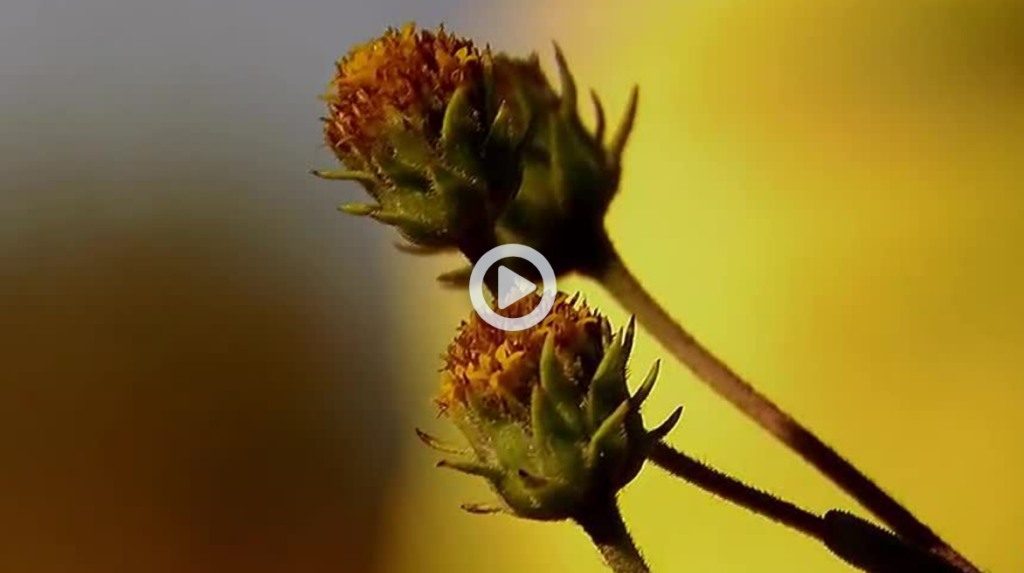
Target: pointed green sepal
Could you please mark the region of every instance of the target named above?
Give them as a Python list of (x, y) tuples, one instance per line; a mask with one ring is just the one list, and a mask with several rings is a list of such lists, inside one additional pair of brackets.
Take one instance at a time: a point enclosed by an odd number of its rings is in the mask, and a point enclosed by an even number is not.
[(650, 395), (658, 378), (660, 370), (660, 360), (656, 360), (653, 364), (644, 381), (638, 389), (631, 399), (634, 409), (638, 410)]
[(533, 388), (531, 400), (531, 408), (532, 428), (535, 440), (535, 445), (542, 450), (549, 450), (558, 448), (560, 444), (573, 441), (577, 435), (558, 411), (547, 392), (539, 385)]
[(609, 152), (615, 163), (620, 165), (625, 148), (632, 133), (634, 127), (638, 109), (639, 97), (639, 87), (635, 85), (632, 90), (625, 114), (610, 144)]
[(636, 316), (631, 316), (623, 335), (623, 348), (627, 359), (631, 354), (635, 340), (636, 326)]
[(416, 256), (432, 256), (449, 252), (455, 247), (448, 246), (436, 246), (422, 245), (406, 242), (394, 242), (394, 247), (399, 251), (405, 254)]
[(596, 91), (592, 90), (591, 89), (590, 94), (594, 105), (595, 121), (594, 139), (598, 145), (603, 145), (606, 127), (606, 117), (603, 105)]
[(409, 162), (407, 158), (396, 155), (391, 156), (379, 157), (377, 163), (379, 169), (392, 183), (394, 188), (413, 190), (425, 193), (430, 190), (430, 178), (423, 165)]
[(555, 57), (558, 69), (561, 84), (560, 105), (560, 110), (563, 118), (575, 118), (577, 111), (577, 89), (574, 77), (571, 72), (561, 47), (556, 43), (554, 43)]
[(473, 454), (470, 450), (458, 447), (443, 441), (417, 428), (415, 431), (418, 438), (428, 447), (440, 453), (468, 457)]
[(378, 179), (371, 173), (363, 171), (351, 170), (311, 170), (311, 174), (319, 178), (327, 180), (352, 181), (376, 185), (379, 183)]
[(468, 286), (473, 269), (471, 265), (443, 273), (436, 278), (437, 281), (447, 287), (456, 288), (460, 288)]
[(574, 433), (579, 434), (583, 431), (582, 413), (579, 404), (579, 392), (573, 383), (566, 375), (555, 349), (555, 336), (554, 332), (549, 332), (542, 351), (540, 361), (540, 377), (541, 385), (550, 397), (555, 407), (567, 425)]
[(343, 204), (338, 207), (339, 211), (355, 216), (369, 216), (380, 210), (380, 206), (376, 205), (353, 203), (346, 203), (348, 204)]
[(603, 452), (614, 449), (615, 443), (626, 440), (624, 423), (631, 410), (631, 406), (628, 400), (621, 403), (598, 427), (594, 432), (588, 445), (587, 454), (588, 463), (592, 466), (596, 464)]
[(480, 127), (471, 99), (471, 88), (465, 85), (457, 89), (454, 93), (446, 108), (442, 126), (441, 137), (442, 142), (446, 149), (452, 149), (464, 142), (479, 135)]
[(384, 133), (385, 140), (390, 148), (390, 154), (409, 165), (424, 165), (434, 161), (437, 155), (430, 141), (423, 130), (412, 124), (404, 118), (397, 116), (389, 122), (389, 126)]
[(496, 503), (465, 503), (460, 506), (463, 511), (475, 515), (488, 515), (508, 513), (508, 510), (503, 506)]
[(613, 378), (619, 376), (627, 358), (622, 344), (623, 340), (621, 336), (617, 335), (612, 337), (612, 341), (605, 350), (605, 353), (594, 375), (595, 381), (607, 378)]
[(605, 191), (609, 188), (609, 181), (606, 173), (600, 163), (604, 158), (597, 153), (576, 118), (574, 121), (566, 120), (555, 122), (550, 126), (551, 178), (553, 184), (550, 191), (553, 205), (557, 205), (564, 209), (582, 209), (587, 212), (593, 212), (592, 204), (603, 204), (608, 195)]
[[(465, 218), (480, 214), (481, 206), (485, 204), (487, 190), (479, 185), (475, 184), (473, 180), (455, 170), (440, 164), (431, 165), (430, 175), (434, 188), (440, 197), (444, 199), (447, 203), (459, 207), (457, 212), (462, 213)], [(466, 224), (465, 220), (461, 219), (453, 222), (457, 224)]]
[(603, 347), (606, 348), (610, 347), (614, 341), (614, 335), (610, 321), (605, 318), (600, 319), (601, 333), (601, 339)]
[(494, 119), (488, 131), (485, 141), (485, 149), (500, 149), (504, 150), (515, 149), (521, 142), (525, 130), (517, 128), (518, 120), (512, 104), (508, 99), (501, 103)]
[(479, 114), (474, 108), (472, 100), (472, 91), (469, 86), (462, 86), (455, 92), (446, 109), (442, 127), (441, 145), (446, 157), (455, 167), (472, 176), (481, 178), (485, 176), (486, 170), (480, 150), (480, 145), (483, 140), (483, 131)]
[(623, 331), (619, 336), (615, 336), (611, 344), (606, 348), (604, 356), (597, 368), (589, 389), (587, 404), (587, 413), (588, 423), (591, 428), (595, 428), (625, 400), (629, 398), (628, 388), (626, 384), (626, 364), (628, 360), (628, 353), (624, 347), (626, 337)]
[(683, 411), (683, 407), (681, 406), (674, 410), (672, 414), (660, 425), (656, 428), (648, 433), (648, 437), (653, 441), (659, 441), (665, 438), (680, 421)]
[(448, 469), (462, 473), (482, 477), (494, 481), (500, 480), (502, 476), (502, 469), (490, 466), (480, 463), (446, 459), (437, 463), (438, 468)]
[[(380, 210), (380, 208), (367, 213), (367, 215), (381, 222), (386, 224), (409, 229), (414, 230), (421, 225), (421, 221), (405, 214)], [(343, 210), (345, 206), (342, 206)]]

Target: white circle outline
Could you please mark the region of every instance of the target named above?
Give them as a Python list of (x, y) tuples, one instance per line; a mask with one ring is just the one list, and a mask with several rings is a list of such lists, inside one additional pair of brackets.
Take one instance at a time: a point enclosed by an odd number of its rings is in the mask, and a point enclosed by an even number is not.
[[(557, 290), (556, 278), (553, 268), (540, 252), (528, 246), (519, 244), (508, 244), (493, 248), (482, 256), (473, 268), (469, 283), (469, 293), (473, 306), (480, 318), (496, 328), (507, 331), (520, 331), (530, 328), (544, 319), (553, 307)], [(502, 316), (494, 312), (487, 303), (483, 291), (485, 273), (497, 261), (508, 257), (525, 259), (535, 266), (540, 272), (543, 282), (543, 290), (540, 304), (530, 313), (522, 317), (512, 318)]]

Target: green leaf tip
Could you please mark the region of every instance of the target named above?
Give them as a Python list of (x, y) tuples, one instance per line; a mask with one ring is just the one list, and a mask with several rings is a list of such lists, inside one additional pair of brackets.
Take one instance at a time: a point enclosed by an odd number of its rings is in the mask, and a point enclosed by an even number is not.
[(606, 127), (606, 117), (604, 108), (599, 96), (596, 91), (592, 89), (590, 93), (594, 108), (595, 118), (595, 124), (594, 139), (599, 145), (603, 145)]
[(415, 229), (420, 225), (420, 221), (410, 216), (399, 213), (386, 211), (379, 209), (375, 209), (365, 214), (376, 220), (386, 224), (398, 227), (407, 227)]
[(575, 437), (575, 432), (558, 410), (549, 395), (542, 386), (538, 385), (533, 387), (531, 399), (531, 409), (532, 429), (536, 442), (536, 446), (542, 450), (555, 448), (561, 443), (572, 441)]
[(355, 216), (368, 216), (372, 215), (378, 211), (380, 207), (376, 205), (353, 203), (339, 205), (338, 210), (344, 213)]
[(473, 266), (468, 266), (446, 272), (437, 276), (436, 281), (447, 287), (460, 288), (468, 286), (473, 270)]
[(469, 462), (457, 460), (446, 459), (437, 463), (437, 468), (448, 469), (470, 475), (482, 477), (492, 480), (497, 480), (501, 478), (502, 473), (500, 469), (495, 467), (476, 462)]
[(474, 137), (479, 133), (480, 129), (471, 100), (471, 88), (467, 85), (463, 85), (456, 90), (446, 108), (442, 126), (441, 139), (446, 148), (450, 149)]
[(683, 413), (683, 407), (679, 405), (673, 412), (663, 423), (656, 428), (650, 431), (648, 435), (652, 441), (659, 441), (663, 439), (673, 430), (680, 420)]
[(378, 183), (378, 179), (372, 174), (368, 172), (352, 170), (311, 170), (310, 173), (315, 176), (327, 180), (351, 181), (374, 184)]
[(580, 398), (574, 384), (566, 374), (558, 357), (555, 347), (555, 336), (554, 332), (549, 332), (545, 340), (540, 359), (540, 381), (543, 388), (549, 395), (560, 415), (566, 424), (575, 434), (582, 431), (582, 416), (579, 404)]
[(578, 96), (576, 83), (569, 67), (563, 51), (558, 43), (553, 42), (555, 57), (560, 79), (561, 85), (560, 103), (561, 113), (565, 118), (571, 118), (575, 116)]
[(628, 105), (624, 116), (611, 142), (609, 152), (616, 163), (620, 164), (626, 146), (634, 128), (638, 110), (639, 98), (639, 86), (634, 86), (631, 91)]
[(631, 407), (629, 399), (621, 403), (598, 427), (594, 433), (588, 445), (587, 456), (591, 464), (595, 464), (601, 455), (601, 452), (607, 448), (610, 442), (623, 436), (625, 431), (624, 425), (626, 418), (631, 411)]
[(418, 438), (428, 447), (440, 453), (461, 456), (469, 456), (473, 454), (469, 449), (460, 448), (445, 442), (429, 434), (416, 427), (415, 431)]
[(628, 324), (623, 334), (623, 347), (626, 359), (631, 355), (635, 339), (636, 327), (636, 316), (631, 316)]
[(394, 243), (395, 249), (405, 254), (416, 256), (432, 256), (445, 253), (451, 251), (452, 247), (442, 246), (437, 246), (421, 245), (400, 241)]
[(507, 513), (507, 510), (501, 505), (494, 503), (465, 503), (460, 506), (462, 510), (470, 514), (477, 515), (490, 515)]
[(642, 404), (647, 400), (653, 390), (660, 372), (660, 360), (656, 360), (649, 371), (643, 382), (631, 399), (635, 409), (639, 409)]

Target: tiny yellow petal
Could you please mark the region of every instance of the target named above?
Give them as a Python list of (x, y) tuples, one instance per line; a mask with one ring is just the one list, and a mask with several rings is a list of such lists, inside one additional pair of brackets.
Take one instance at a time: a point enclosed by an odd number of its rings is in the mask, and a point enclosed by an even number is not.
[[(466, 392), (476, 392), (481, 401), (493, 403), (506, 403), (511, 399), (528, 405), (533, 386), (539, 382), (539, 356), (550, 332), (563, 344), (578, 340), (582, 337), (596, 336), (599, 330), (593, 327), (602, 319), (582, 303), (574, 304), (563, 294), (559, 294), (549, 316), (539, 325), (522, 331), (510, 332), (497, 329), (474, 315), (462, 324), (456, 340), (449, 346), (442, 375), (441, 391), (437, 401), (443, 413), (466, 404)], [(539, 297), (527, 297), (508, 308), (508, 316), (520, 316), (533, 309)]]
[(344, 133), (336, 127), (337, 121), (325, 124), (325, 138), (343, 161), (347, 156), (368, 155), (388, 117), (388, 110), (397, 110), (401, 116), (419, 120), (440, 112), (463, 82), (480, 77), (482, 54), (471, 41), (443, 32), (418, 31), (415, 24), (408, 23), (399, 30), (388, 29), (383, 36), (353, 49), (336, 63), (337, 73), (329, 84), (325, 100), (330, 102), (329, 111), (332, 116), (342, 114), (357, 118)]

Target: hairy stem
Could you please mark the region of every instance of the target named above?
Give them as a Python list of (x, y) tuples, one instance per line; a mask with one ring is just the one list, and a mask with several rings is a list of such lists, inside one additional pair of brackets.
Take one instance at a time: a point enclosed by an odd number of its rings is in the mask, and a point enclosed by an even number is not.
[(577, 517), (576, 521), (583, 527), (601, 553), (608, 567), (616, 573), (650, 573), (650, 570), (640, 554), (629, 533), (614, 500), (610, 500), (605, 503), (594, 506), (587, 513)]
[(821, 517), (754, 487), (750, 486), (661, 442), (657, 442), (651, 452), (650, 460), (663, 469), (702, 489), (748, 510), (807, 535), (820, 541), (824, 540), (824, 522)]
[(603, 265), (590, 269), (589, 274), (603, 285), (671, 353), (717, 393), (803, 458), (908, 541), (935, 552), (970, 573), (978, 573), (978, 569), (951, 547), (932, 530), (852, 464), (756, 389), (704, 346), (669, 315), (654, 299), (630, 271), (608, 240)]
[(905, 541), (873, 524), (846, 512), (830, 510), (823, 516), (819, 516), (732, 477), (659, 441), (651, 451), (650, 460), (661, 468), (693, 485), (752, 512), (800, 532), (820, 542), (836, 556), (850, 565), (869, 573), (905, 573), (912, 570), (921, 573), (959, 573), (962, 569), (936, 554)]

